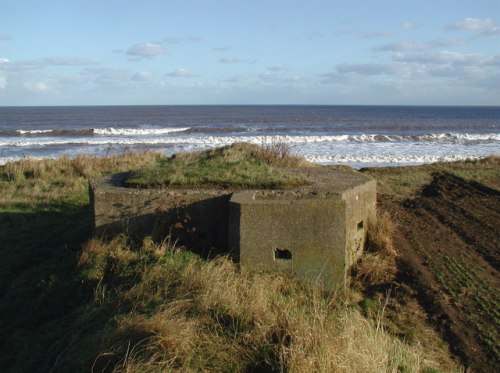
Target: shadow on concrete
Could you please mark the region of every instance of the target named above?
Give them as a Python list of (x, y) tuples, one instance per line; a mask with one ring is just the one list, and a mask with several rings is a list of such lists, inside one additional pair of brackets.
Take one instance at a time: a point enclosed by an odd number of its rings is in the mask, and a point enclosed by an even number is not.
[(228, 255), (236, 261), (237, 253), (231, 252), (228, 247), (228, 205), (231, 194), (195, 201), (187, 205), (135, 216), (127, 217), (109, 224), (102, 225), (94, 232), (97, 237), (110, 238), (119, 233), (123, 233), (134, 242), (139, 242), (149, 235), (156, 243), (169, 238), (178, 245), (205, 258), (209, 258), (219, 255)]

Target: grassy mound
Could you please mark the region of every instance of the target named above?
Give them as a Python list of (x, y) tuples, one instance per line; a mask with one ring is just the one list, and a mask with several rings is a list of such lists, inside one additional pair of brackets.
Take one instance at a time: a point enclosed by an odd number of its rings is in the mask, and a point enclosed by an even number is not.
[(262, 148), (252, 144), (238, 143), (232, 145), (211, 150), (193, 153), (182, 153), (169, 158), (162, 158), (151, 164), (130, 172), (124, 181), (125, 185), (131, 187), (154, 188), (183, 186), (198, 187), (237, 188), (252, 188), (267, 189), (288, 188), (307, 183), (303, 175), (283, 173), (276, 169), (273, 165), (291, 165), (296, 166), (306, 163), (305, 161), (282, 152), (278, 153), (270, 148)]

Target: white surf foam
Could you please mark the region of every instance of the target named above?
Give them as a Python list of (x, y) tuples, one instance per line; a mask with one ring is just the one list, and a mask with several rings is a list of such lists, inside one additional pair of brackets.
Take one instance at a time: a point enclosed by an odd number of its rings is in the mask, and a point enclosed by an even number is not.
[(413, 154), (409, 155), (405, 154), (376, 155), (372, 154), (367, 155), (349, 154), (344, 155), (311, 155), (304, 157), (310, 162), (322, 164), (363, 164), (378, 165), (382, 164), (386, 165), (393, 164), (419, 164), (441, 162), (449, 162), (470, 159), (475, 159), (484, 157), (486, 155), (465, 155), (467, 154), (457, 155), (429, 154)]
[(49, 133), (54, 131), (50, 129), (46, 129), (44, 130), (18, 130), (14, 131), (22, 135), (27, 134), (36, 134)]
[(123, 135), (127, 136), (148, 135), (158, 135), (179, 132), (184, 132), (190, 129), (189, 127), (181, 128), (118, 128), (110, 127), (108, 128), (97, 128), (93, 129), (93, 133), (99, 135), (107, 135), (118, 136)]
[[(428, 143), (451, 144), (463, 144), (483, 142), (493, 142), (500, 141), (500, 134), (493, 133), (485, 134), (439, 134), (417, 135), (392, 135), (372, 134), (350, 135), (335, 135), (291, 136), (287, 135), (265, 136), (184, 136), (158, 136), (150, 137), (141, 135), (158, 135), (183, 131), (187, 128), (155, 129), (123, 129), (115, 130), (111, 128), (98, 130), (102, 136), (96, 137), (89, 136), (81, 137), (39, 137), (35, 140), (28, 138), (0, 138), (0, 146), (16, 146), (20, 147), (39, 146), (85, 144), (98, 145), (102, 144), (133, 145), (185, 144), (202, 145), (225, 145), (237, 142), (245, 142), (257, 144), (288, 143), (286, 144), (343, 143)], [(130, 135), (128, 136), (118, 136), (114, 135)]]

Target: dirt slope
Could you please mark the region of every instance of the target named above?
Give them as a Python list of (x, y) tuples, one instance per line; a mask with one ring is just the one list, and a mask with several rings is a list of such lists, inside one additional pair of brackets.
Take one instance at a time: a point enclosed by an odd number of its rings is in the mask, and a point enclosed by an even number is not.
[(398, 226), (395, 245), (400, 251), (401, 276), (417, 290), (419, 300), (426, 310), (430, 320), (442, 333), (456, 355), (460, 357), (465, 366), (476, 372), (500, 372), (500, 281), (499, 272), (500, 192), (477, 183), (464, 180), (446, 173), (442, 172), (433, 174), (432, 182), (424, 187), (419, 195), (412, 199), (400, 200), (387, 195), (379, 195), (379, 208), (390, 212)]

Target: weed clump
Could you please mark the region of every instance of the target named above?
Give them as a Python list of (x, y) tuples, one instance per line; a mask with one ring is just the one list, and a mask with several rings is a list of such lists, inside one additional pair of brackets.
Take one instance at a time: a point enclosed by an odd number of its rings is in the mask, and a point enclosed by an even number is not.
[(264, 137), (262, 144), (256, 151), (257, 157), (262, 160), (267, 164), (273, 167), (309, 167), (312, 165), (301, 157), (294, 153), (289, 145), (285, 142), (279, 141), (268, 140)]

